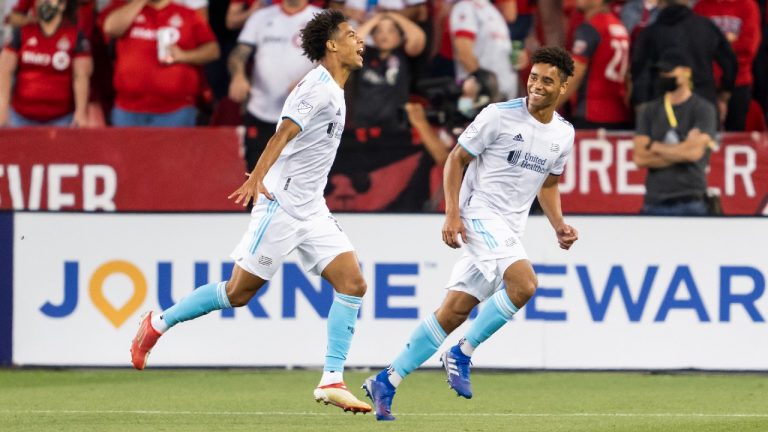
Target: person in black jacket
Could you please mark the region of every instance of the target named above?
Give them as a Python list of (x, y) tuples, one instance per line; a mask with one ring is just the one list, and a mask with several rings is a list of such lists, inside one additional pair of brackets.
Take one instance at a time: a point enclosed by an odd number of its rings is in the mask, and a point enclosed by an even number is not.
[[(632, 102), (634, 106), (654, 99), (664, 94), (658, 84), (658, 70), (654, 67), (667, 49), (676, 47), (686, 52), (691, 61), (693, 92), (714, 104), (718, 109), (721, 121), (725, 116), (727, 103), (734, 85), (737, 69), (737, 59), (727, 39), (711, 20), (694, 14), (687, 4), (687, 0), (660, 0), (660, 11), (656, 22), (641, 31), (634, 45), (631, 58), (632, 89)], [(714, 61), (723, 70), (719, 90), (716, 85), (712, 65)]]

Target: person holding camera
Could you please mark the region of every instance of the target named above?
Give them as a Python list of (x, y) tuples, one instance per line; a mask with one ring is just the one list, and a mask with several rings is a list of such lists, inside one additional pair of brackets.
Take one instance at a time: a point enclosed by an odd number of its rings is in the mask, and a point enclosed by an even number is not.
[(454, 105), (449, 108), (443, 108), (452, 112), (439, 114), (446, 118), (450, 118), (450, 123), (437, 125), (430, 122), (429, 116), (423, 105), (417, 102), (410, 102), (405, 104), (405, 110), (409, 123), (419, 136), (425, 149), (430, 155), (437, 166), (443, 167), (451, 150), (456, 143), (456, 139), (482, 109), (491, 103), (501, 101), (495, 74), (480, 70), (463, 81), (460, 86), (461, 92)]
[(649, 168), (645, 183), (646, 192), (641, 214), (672, 216), (705, 215), (709, 213), (706, 199), (707, 187), (706, 172), (710, 151), (715, 145), (714, 139), (717, 129), (716, 107), (704, 98), (692, 92), (692, 77), (691, 62), (685, 52), (676, 48), (670, 48), (663, 52), (657, 65), (660, 75), (658, 81), (663, 92), (663, 96), (643, 105), (639, 109), (634, 140), (634, 162), (640, 167)]

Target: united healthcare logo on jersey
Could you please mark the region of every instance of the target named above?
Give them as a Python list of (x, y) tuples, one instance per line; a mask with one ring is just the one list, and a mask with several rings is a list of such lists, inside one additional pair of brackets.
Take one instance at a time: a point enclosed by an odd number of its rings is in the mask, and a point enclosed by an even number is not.
[(510, 166), (515, 166), (518, 164), (520, 157), (522, 153), (522, 150), (511, 150), (508, 155), (507, 160)]
[(510, 150), (508, 154), (507, 159), (508, 164), (513, 167), (518, 165), (522, 168), (539, 173), (543, 173), (547, 172), (547, 159), (528, 152), (523, 153), (521, 149)]

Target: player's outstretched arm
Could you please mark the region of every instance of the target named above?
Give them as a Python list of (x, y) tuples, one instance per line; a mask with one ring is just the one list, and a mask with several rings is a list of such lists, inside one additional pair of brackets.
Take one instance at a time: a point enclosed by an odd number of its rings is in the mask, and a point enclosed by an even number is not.
[(280, 124), (275, 134), (271, 137), (252, 172), (249, 175), (249, 177), (238, 189), (228, 196), (228, 199), (235, 198), (235, 203), (241, 203), (245, 208), (251, 200), (255, 204), (259, 194), (262, 194), (270, 200), (274, 200), (274, 198), (263, 184), (263, 179), (268, 171), (278, 158), (284, 148), (301, 130), (299, 126), (293, 121), (289, 119), (284, 119)]
[(556, 233), (559, 245), (563, 249), (569, 249), (578, 238), (578, 233), (576, 229), (565, 223), (563, 218), (559, 190), (558, 186), (559, 180), (559, 176), (555, 175), (549, 175), (542, 186), (538, 194), (538, 199), (543, 211)]
[(462, 246), (458, 239), (461, 235), (462, 242), (467, 243), (466, 232), (460, 217), (459, 204), (459, 194), (464, 171), (464, 168), (470, 163), (473, 158), (461, 145), (456, 145), (448, 156), (444, 169), (444, 187), (446, 203), (446, 217), (442, 232), (443, 241), (449, 246), (453, 248), (458, 248)]

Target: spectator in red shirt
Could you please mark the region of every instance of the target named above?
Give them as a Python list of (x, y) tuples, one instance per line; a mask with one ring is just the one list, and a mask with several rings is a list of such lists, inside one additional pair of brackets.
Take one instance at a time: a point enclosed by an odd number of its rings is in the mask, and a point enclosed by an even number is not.
[(112, 125), (117, 126), (158, 126), (163, 127), (194, 126), (196, 115), (195, 100), (201, 88), (201, 72), (199, 67), (218, 58), (219, 48), (209, 24), (195, 11), (167, 0), (115, 0), (102, 15), (104, 34), (116, 40), (116, 59), (113, 83), (116, 91), (115, 106), (112, 112)]
[(571, 51), (575, 66), (574, 75), (571, 79), (565, 94), (561, 99), (561, 103), (572, 100), (572, 122), (576, 128), (586, 128), (627, 129), (631, 128), (631, 115), (627, 101), (625, 84), (629, 60), (629, 35), (624, 25), (609, 9), (606, 0), (577, 0), (576, 5), (583, 14), (585, 19), (576, 30)]
[(699, 0), (693, 9), (696, 14), (710, 18), (723, 33), (733, 49), (736, 55), (738, 63), (735, 85), (728, 103), (727, 113), (724, 126), (727, 131), (741, 131), (745, 130), (747, 114), (752, 97), (751, 87), (753, 82), (752, 67), (760, 42), (760, 13), (757, 3), (753, 0)]
[(89, 82), (93, 67), (89, 46), (84, 36), (74, 25), (77, 4), (75, 0), (36, 0), (36, 9), (38, 20), (15, 30), (11, 40), (0, 55), (0, 126), (9, 125), (13, 127), (34, 126), (85, 126), (87, 122), (87, 109)]

